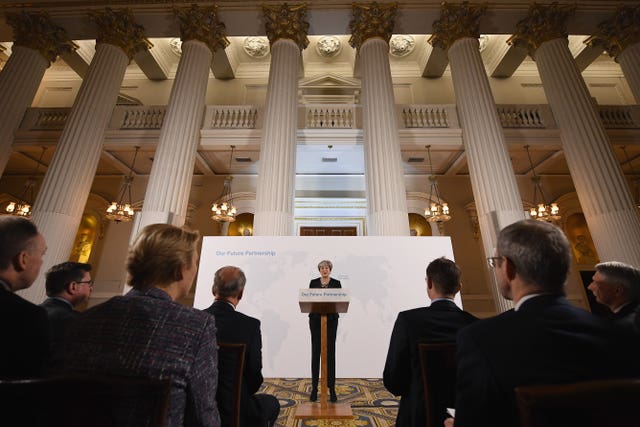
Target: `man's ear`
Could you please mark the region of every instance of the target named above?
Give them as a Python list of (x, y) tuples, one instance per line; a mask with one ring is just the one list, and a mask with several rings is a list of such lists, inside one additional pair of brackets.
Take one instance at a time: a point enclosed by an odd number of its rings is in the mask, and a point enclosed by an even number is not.
[(431, 278), (432, 277), (427, 277), (427, 287), (428, 289), (432, 289), (433, 287), (433, 282)]
[(515, 279), (515, 277), (517, 273), (515, 265), (507, 258), (505, 256), (504, 261), (506, 264), (505, 268), (506, 276), (510, 281)]
[(15, 271), (20, 272), (25, 270), (27, 266), (28, 262), (28, 255), (26, 251), (21, 251), (20, 253), (13, 257), (12, 262), (13, 267)]
[(243, 291), (245, 290), (241, 290), (239, 293), (237, 298), (239, 302), (241, 300), (243, 296)]

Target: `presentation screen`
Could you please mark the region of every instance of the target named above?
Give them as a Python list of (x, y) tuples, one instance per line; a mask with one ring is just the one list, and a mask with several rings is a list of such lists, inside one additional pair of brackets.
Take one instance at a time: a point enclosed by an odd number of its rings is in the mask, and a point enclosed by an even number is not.
[[(203, 242), (194, 301), (194, 308), (205, 309), (213, 302), (212, 287), (215, 270), (226, 265), (233, 265), (243, 269), (247, 279), (244, 295), (236, 309), (260, 320), (263, 340), (263, 376), (268, 377), (299, 378), (310, 377), (311, 341), (307, 314), (301, 313), (298, 301), (299, 289), (308, 288), (310, 280), (319, 277), (318, 262), (329, 259), (333, 264), (332, 277), (341, 281), (342, 287), (350, 290), (349, 312), (340, 315), (336, 343), (336, 374), (338, 378), (381, 378), (391, 333), (398, 311), (429, 305), (425, 277), (426, 266), (434, 259), (443, 256), (454, 259), (450, 237), (301, 237), (297, 236), (277, 237), (229, 237), (205, 236)], [(456, 304), (461, 305), (460, 295), (456, 295)]]

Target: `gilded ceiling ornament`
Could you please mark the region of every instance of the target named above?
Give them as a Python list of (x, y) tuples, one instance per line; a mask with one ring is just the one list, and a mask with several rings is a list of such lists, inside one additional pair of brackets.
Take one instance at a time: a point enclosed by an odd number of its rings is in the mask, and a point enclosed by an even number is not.
[(577, 6), (573, 5), (560, 5), (556, 2), (549, 5), (545, 5), (534, 3), (530, 6), (528, 16), (517, 23), (515, 33), (506, 41), (511, 45), (520, 46), (527, 49), (533, 59), (535, 52), (544, 42), (560, 38), (567, 39), (568, 35), (567, 28), (567, 22), (569, 17), (571, 17)]
[(6, 16), (7, 23), (13, 28), (14, 36), (14, 45), (18, 46), (22, 46), (36, 50), (46, 59), (51, 63), (55, 62), (58, 55), (76, 50), (78, 47), (73, 41), (69, 40), (65, 30), (51, 22), (49, 15), (45, 12), (31, 13), (21, 12), (23, 13), (7, 13)]
[(194, 4), (187, 8), (175, 8), (174, 12), (180, 23), (181, 39), (183, 43), (187, 41), (194, 40), (200, 41), (206, 44), (213, 53), (217, 50), (226, 48), (230, 43), (226, 37), (225, 28), (224, 23), (220, 22), (217, 15), (217, 5), (202, 7)]
[(246, 37), (243, 44), (243, 48), (248, 55), (255, 58), (262, 58), (266, 57), (269, 53), (269, 42), (267, 38), (263, 37)]
[(301, 50), (305, 49), (309, 43), (307, 36), (308, 32), (309, 24), (306, 20), (306, 16), (307, 8), (306, 4), (290, 6), (286, 3), (279, 6), (273, 6), (263, 5), (263, 12), (265, 19), (265, 26), (266, 34), (272, 46), (278, 39), (289, 39), (295, 42)]
[(413, 37), (409, 35), (395, 35), (391, 37), (389, 43), (390, 49), (390, 53), (394, 56), (398, 57), (402, 57), (406, 56), (411, 53), (414, 49), (415, 45), (415, 41)]
[(428, 41), (432, 46), (441, 48), (446, 51), (456, 41), (462, 38), (474, 38), (478, 39), (480, 37), (479, 22), (487, 7), (486, 3), (482, 4), (470, 4), (467, 0), (459, 4), (455, 4), (444, 2), (441, 3), (441, 11), (440, 18), (433, 23), (432, 30), (432, 34)]
[(349, 24), (351, 35), (349, 44), (356, 49), (359, 49), (366, 40), (377, 37), (383, 39), (388, 43), (393, 32), (398, 5), (397, 3), (388, 3), (378, 4), (376, 1), (369, 4), (358, 4), (354, 3), (352, 6), (352, 18)]
[(615, 16), (599, 24), (598, 29), (595, 33), (584, 42), (590, 46), (601, 46), (611, 57), (615, 58), (625, 49), (630, 46), (640, 42), (640, 5), (635, 6), (620, 6), (617, 10)]
[(323, 57), (332, 57), (336, 56), (340, 52), (342, 47), (341, 42), (339, 38), (334, 36), (326, 36), (319, 38), (316, 44), (316, 50), (319, 55)]
[(143, 26), (136, 23), (131, 9), (123, 9), (113, 10), (107, 7), (104, 12), (97, 12), (93, 11), (89, 12), (89, 17), (93, 20), (97, 27), (97, 31), (96, 44), (104, 43), (113, 45), (121, 48), (130, 60), (138, 52), (151, 48), (153, 45), (145, 36)]

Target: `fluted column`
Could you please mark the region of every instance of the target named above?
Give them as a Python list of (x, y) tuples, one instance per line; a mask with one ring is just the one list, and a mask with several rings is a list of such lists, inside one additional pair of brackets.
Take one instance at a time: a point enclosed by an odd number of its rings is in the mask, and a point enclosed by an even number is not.
[(394, 26), (397, 4), (380, 4), (373, 3), (369, 5), (353, 4), (353, 16), (350, 26), (352, 34), (350, 44), (358, 50), (362, 76), (363, 133), (364, 139), (365, 173), (368, 213), (368, 235), (409, 236), (409, 228), (404, 175), (402, 165), (394, 97), (388, 54), (389, 50), (388, 44)]
[(256, 198), (256, 208), (254, 218), (254, 235), (293, 235), (293, 208), (295, 193), (295, 175), (296, 153), (298, 73), (301, 58), (300, 53), (308, 44), (307, 34), (308, 24), (305, 20), (306, 16), (306, 6), (289, 6), (285, 4), (279, 7), (263, 7), (266, 24), (266, 32), (271, 44), (271, 59), (267, 92), (262, 146), (260, 152), (260, 160)]
[(572, 10), (553, 5), (548, 7), (535, 5), (530, 9), (530, 15), (518, 24), (517, 32), (514, 36), (516, 42), (525, 43), (536, 62), (547, 98), (561, 131), (561, 139), (564, 153), (576, 190), (582, 208), (601, 261), (622, 261), (636, 266), (640, 266), (640, 217), (632, 200), (630, 192), (589, 92), (568, 47), (566, 35), (566, 18), (561, 19), (563, 13), (567, 18)]
[(71, 51), (74, 47), (73, 43), (69, 41), (64, 30), (51, 22), (46, 13), (21, 14), (7, 14), (7, 21), (13, 29), (14, 35), (14, 42), (11, 55), (0, 74), (0, 92), (2, 96), (0, 104), (0, 168), (1, 176), (10, 157), (15, 133), (40, 84), (46, 70), (60, 53)]
[[(32, 219), (46, 239), (48, 248), (43, 260), (45, 268), (64, 261), (68, 259), (94, 178), (102, 150), (105, 131), (114, 108), (127, 65), (135, 52), (146, 47), (148, 42), (144, 39), (142, 27), (136, 25), (132, 15), (126, 11), (113, 11), (109, 9), (103, 13), (91, 14), (98, 27), (96, 51), (67, 120), (53, 158), (33, 207)], [(43, 272), (29, 289), (25, 290), (23, 295), (33, 302), (41, 302), (45, 294)]]
[[(500, 230), (511, 223), (524, 219), (524, 213), (521, 199), (496, 106), (480, 53), (478, 39), (479, 35), (478, 22), (486, 7), (464, 4), (443, 4), (441, 19), (435, 22), (431, 44), (447, 51), (450, 64), (458, 114), (461, 124), (465, 149), (485, 255), (492, 256), (497, 243), (497, 235)], [(494, 280), (492, 290), (497, 311), (501, 312), (511, 308), (512, 304), (501, 296)]]
[(194, 5), (190, 8), (176, 11), (181, 24), (182, 53), (163, 123), (145, 196), (138, 229), (133, 230), (134, 237), (140, 228), (153, 223), (169, 223), (181, 227), (185, 222), (195, 160), (205, 106), (205, 99), (210, 67), (213, 51), (227, 46), (228, 42), (223, 33), (225, 26), (218, 21), (216, 6), (200, 8)]
[(640, 5), (632, 6), (619, 6), (614, 16), (602, 22), (598, 26), (598, 30), (585, 42), (589, 45), (598, 45), (619, 63), (635, 99), (636, 103), (640, 103), (640, 32), (638, 29), (640, 21)]

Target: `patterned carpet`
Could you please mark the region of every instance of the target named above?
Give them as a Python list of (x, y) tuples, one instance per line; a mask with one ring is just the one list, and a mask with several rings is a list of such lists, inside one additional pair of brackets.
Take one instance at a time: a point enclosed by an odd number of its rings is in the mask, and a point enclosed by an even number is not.
[(298, 420), (294, 419), (296, 407), (299, 403), (308, 402), (311, 386), (311, 379), (275, 378), (265, 380), (260, 392), (273, 394), (280, 400), (281, 410), (276, 426), (282, 427), (391, 427), (395, 425), (398, 403), (398, 399), (384, 389), (381, 379), (354, 379), (342, 378), (336, 380), (336, 391), (339, 403), (350, 403), (355, 417), (350, 420)]

